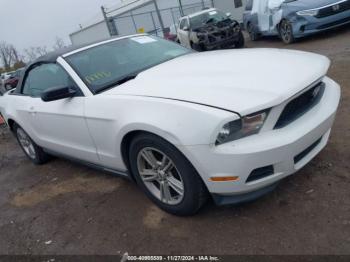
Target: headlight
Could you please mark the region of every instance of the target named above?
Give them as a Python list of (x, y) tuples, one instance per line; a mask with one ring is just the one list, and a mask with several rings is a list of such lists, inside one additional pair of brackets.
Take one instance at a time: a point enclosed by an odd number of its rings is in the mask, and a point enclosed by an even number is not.
[(269, 110), (265, 110), (267, 111), (260, 112), (246, 116), (242, 118), (228, 123), (223, 126), (219, 132), (218, 137), (217, 135), (216, 145), (218, 145), (239, 139), (248, 136), (253, 135), (259, 133), (259, 132), (264, 124), (268, 114)]
[(318, 14), (318, 10), (305, 10), (297, 12), (297, 15), (302, 16), (316, 16)]

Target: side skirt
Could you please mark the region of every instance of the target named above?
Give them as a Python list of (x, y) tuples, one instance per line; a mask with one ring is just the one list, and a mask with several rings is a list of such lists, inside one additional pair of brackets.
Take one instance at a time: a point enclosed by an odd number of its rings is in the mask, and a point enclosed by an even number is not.
[(124, 171), (107, 168), (103, 166), (92, 163), (82, 160), (71, 157), (48, 149), (43, 149), (46, 154), (52, 155), (56, 157), (61, 158), (80, 164), (102, 172), (120, 177), (125, 178), (131, 181), (133, 181), (128, 170)]

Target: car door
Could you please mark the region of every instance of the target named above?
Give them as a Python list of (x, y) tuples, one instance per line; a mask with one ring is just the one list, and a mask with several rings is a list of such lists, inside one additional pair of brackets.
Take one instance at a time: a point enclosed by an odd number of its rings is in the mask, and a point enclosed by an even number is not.
[(178, 37), (180, 41), (181, 45), (182, 45), (188, 48), (191, 48), (190, 41), (190, 29), (189, 20), (186, 16), (186, 18), (184, 18), (180, 21), (180, 25), (178, 31)]
[[(26, 115), (29, 130), (35, 142), (42, 147), (56, 153), (66, 156), (94, 163), (99, 163), (96, 148), (89, 133), (84, 115), (84, 108), (85, 98), (79, 88), (65, 70), (59, 65), (55, 63), (45, 63), (37, 66), (30, 70), (25, 77), (21, 92), (23, 97), (25, 97), (25, 108), (23, 111)], [(77, 89), (77, 95), (72, 98), (68, 98), (49, 102), (45, 102), (41, 99), (41, 95), (45, 90), (60, 86), (71, 87)]]
[(270, 18), (271, 16), (269, 8), (269, 0), (259, 0), (259, 4), (258, 9), (259, 7), (258, 14), (258, 18), (259, 28), (260, 32), (268, 32), (270, 28)]

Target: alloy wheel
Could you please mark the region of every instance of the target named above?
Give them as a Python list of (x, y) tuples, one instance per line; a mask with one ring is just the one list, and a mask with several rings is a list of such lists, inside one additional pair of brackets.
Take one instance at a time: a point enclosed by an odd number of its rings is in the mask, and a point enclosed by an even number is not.
[(35, 159), (36, 158), (36, 154), (34, 145), (29, 136), (25, 133), (23, 129), (19, 128), (17, 130), (17, 135), (19, 142), (21, 146), (25, 152), (31, 159)]
[(143, 182), (147, 189), (158, 199), (164, 203), (170, 205), (177, 205), (183, 200), (185, 191), (184, 188), (184, 183), (181, 175), (174, 163), (165, 153), (157, 149), (151, 147), (147, 147), (142, 149), (138, 154), (137, 159), (137, 165), (138, 171)]
[(293, 40), (293, 36), (292, 27), (290, 23), (286, 21), (284, 21), (281, 25), (280, 29), (280, 33), (282, 40), (286, 43), (291, 43)]

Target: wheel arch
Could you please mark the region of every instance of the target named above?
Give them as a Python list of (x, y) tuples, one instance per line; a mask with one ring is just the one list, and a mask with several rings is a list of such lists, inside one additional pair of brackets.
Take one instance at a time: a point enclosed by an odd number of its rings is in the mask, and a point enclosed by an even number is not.
[(11, 118), (10, 117), (7, 121), (9, 127), (12, 132), (14, 131), (14, 127), (17, 123)]
[(135, 180), (134, 176), (130, 170), (129, 154), (129, 150), (130, 144), (135, 137), (141, 134), (150, 134), (158, 137), (166, 141), (171, 144), (177, 148), (179, 148), (176, 146), (180, 144), (180, 143), (178, 139), (170, 134), (162, 131), (155, 128), (139, 128), (133, 127), (135, 128), (130, 128), (126, 131), (124, 131), (121, 139), (119, 151), (121, 155), (122, 160), (124, 164), (129, 171), (129, 174), (133, 180)]
[(192, 162), (187, 153), (188, 152), (185, 152), (179, 148), (178, 143), (173, 138), (167, 137), (157, 132), (154, 132), (143, 129), (134, 129), (136, 130), (131, 130), (123, 136), (122, 140), (120, 144), (120, 151), (123, 162), (129, 172), (128, 174), (133, 181), (136, 181), (134, 175), (131, 171), (129, 159), (129, 151), (130, 145), (133, 139), (137, 136), (141, 134), (149, 134), (160, 138), (164, 140), (172, 145), (183, 155), (196, 171), (208, 190), (206, 183), (203, 179), (204, 178), (200, 175), (200, 171), (195, 163)]
[(280, 22), (276, 24), (276, 29), (278, 30), (278, 34), (280, 29), (281, 24), (285, 21), (288, 21), (288, 19), (284, 17), (279, 21)]
[(134, 175), (131, 171), (130, 163), (128, 155), (129, 155), (129, 148), (132, 141), (135, 137), (143, 133), (148, 133), (142, 130), (133, 130), (135, 131), (131, 131), (123, 136), (120, 146), (120, 151), (123, 162), (129, 172), (129, 175), (132, 180), (135, 181), (135, 179)]

